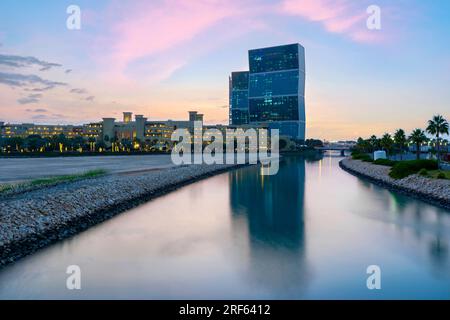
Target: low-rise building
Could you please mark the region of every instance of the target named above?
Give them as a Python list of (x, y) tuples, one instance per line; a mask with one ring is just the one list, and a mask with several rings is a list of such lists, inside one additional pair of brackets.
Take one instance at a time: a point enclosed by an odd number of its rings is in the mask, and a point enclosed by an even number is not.
[[(14, 124), (0, 122), (0, 137), (9, 138), (17, 137), (26, 138), (32, 135), (38, 135), (44, 138), (49, 138), (62, 135), (68, 138), (83, 137), (91, 146), (91, 151), (96, 149), (92, 146), (96, 143), (102, 143), (103, 148), (112, 149), (119, 151), (130, 149), (159, 150), (166, 150), (171, 148), (174, 142), (171, 139), (172, 133), (178, 129), (186, 129), (191, 135), (191, 139), (202, 139), (205, 144), (215, 139), (209, 138), (207, 129), (218, 129), (222, 134), (225, 143), (227, 129), (243, 129), (243, 131), (238, 131), (238, 135), (244, 135), (246, 130), (254, 128), (259, 136), (259, 129), (267, 129), (268, 124), (220, 125), (203, 125), (203, 114), (200, 114), (196, 111), (189, 111), (189, 118), (185, 120), (149, 120), (142, 115), (135, 115), (133, 120), (133, 113), (124, 111), (122, 120), (117, 122), (115, 118), (103, 118), (101, 122), (96, 122), (80, 125), (49, 125), (28, 123)], [(203, 130), (200, 137), (194, 130), (194, 126), (195, 122), (201, 122)]]
[(84, 134), (83, 133), (83, 126), (65, 125), (42, 125), (30, 123), (14, 124), (9, 124), (1, 123), (0, 128), (1, 136), (7, 138), (16, 137), (20, 137), (25, 138), (31, 135), (38, 135), (44, 138), (52, 137), (58, 135), (63, 134), (68, 137), (72, 137)]

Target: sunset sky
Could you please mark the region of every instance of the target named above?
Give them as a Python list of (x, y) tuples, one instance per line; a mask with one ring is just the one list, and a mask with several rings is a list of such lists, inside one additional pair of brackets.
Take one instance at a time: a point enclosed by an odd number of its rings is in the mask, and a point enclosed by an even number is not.
[[(260, 0), (194, 0), (103, 1), (59, 0), (27, 1), (1, 0), (0, 5), (0, 121), (11, 122), (60, 123), (82, 123), (99, 120), (103, 117), (121, 117), (122, 111), (131, 111), (155, 119), (186, 119), (188, 110), (197, 110), (205, 114), (205, 122), (212, 123), (228, 123), (228, 77), (231, 71), (248, 70), (247, 49), (299, 42), (306, 49), (306, 96), (307, 136), (331, 140), (348, 139), (394, 131), (399, 126), (409, 131), (415, 127), (422, 127), (433, 114), (440, 113), (450, 119), (450, 0), (423, 1), (419, 0), (284, 0), (280, 1)], [(366, 8), (373, 3), (381, 8), (381, 30), (369, 30), (366, 26)], [(66, 29), (67, 8), (71, 3), (81, 7), (81, 30)]]

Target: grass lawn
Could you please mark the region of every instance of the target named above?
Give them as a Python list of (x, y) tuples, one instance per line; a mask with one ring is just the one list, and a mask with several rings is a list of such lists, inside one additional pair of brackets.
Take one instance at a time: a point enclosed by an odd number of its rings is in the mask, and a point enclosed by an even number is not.
[(6, 192), (12, 189), (17, 188), (38, 187), (50, 185), (54, 185), (60, 183), (67, 182), (71, 182), (98, 177), (106, 174), (108, 171), (101, 169), (97, 169), (95, 170), (91, 170), (83, 173), (77, 174), (57, 176), (45, 178), (36, 179), (26, 182), (19, 184), (14, 185), (6, 184), (0, 184), (0, 193)]
[(437, 178), (437, 175), (441, 172), (445, 174), (446, 175), (446, 179), (450, 179), (450, 171), (446, 170), (431, 170), (433, 171), (428, 171), (428, 176), (432, 177), (433, 178)]

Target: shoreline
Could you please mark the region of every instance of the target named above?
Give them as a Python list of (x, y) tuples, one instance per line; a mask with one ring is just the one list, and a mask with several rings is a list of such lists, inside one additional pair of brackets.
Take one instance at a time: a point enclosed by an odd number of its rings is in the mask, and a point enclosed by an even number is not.
[[(198, 181), (223, 173), (244, 167), (245, 165), (229, 165), (193, 166), (171, 168), (133, 178), (128, 176), (103, 177), (60, 185), (30, 192), (36, 195), (31, 199), (21, 196), (6, 200), (0, 201), (0, 222), (4, 229), (0, 230), (0, 269), (5, 266), (60, 240), (66, 239), (103, 222), (115, 216), (156, 198), (167, 194), (175, 190)], [(118, 196), (116, 199), (104, 199), (111, 196), (103, 188), (105, 183), (110, 183)], [(140, 189), (134, 193), (124, 192), (134, 188)], [(13, 213), (8, 212), (8, 208), (13, 208)], [(15, 210), (13, 206), (20, 206)], [(127, 190), (117, 190), (123, 188)]]
[[(339, 164), (340, 168), (349, 173), (357, 177), (371, 182), (383, 188), (409, 196), (438, 207), (448, 210), (450, 210), (450, 180), (440, 180), (427, 178), (418, 176), (417, 174), (411, 175), (403, 179), (396, 180), (389, 177), (387, 173), (391, 167), (386, 167), (379, 169), (383, 166), (363, 162), (359, 160), (354, 160), (347, 158), (340, 161)], [(376, 168), (378, 172), (372, 171), (369, 169), (374, 169)]]

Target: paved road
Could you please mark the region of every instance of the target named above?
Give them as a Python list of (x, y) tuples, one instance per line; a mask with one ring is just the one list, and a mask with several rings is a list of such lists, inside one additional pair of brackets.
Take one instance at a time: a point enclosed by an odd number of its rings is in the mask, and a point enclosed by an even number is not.
[(154, 169), (165, 168), (173, 166), (170, 155), (131, 155), (127, 156), (116, 156), (74, 157), (44, 158), (0, 158), (0, 183), (21, 181), (51, 176), (79, 173), (95, 169), (105, 169), (112, 173), (117, 173), (138, 171)]

